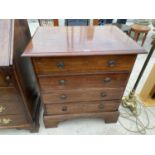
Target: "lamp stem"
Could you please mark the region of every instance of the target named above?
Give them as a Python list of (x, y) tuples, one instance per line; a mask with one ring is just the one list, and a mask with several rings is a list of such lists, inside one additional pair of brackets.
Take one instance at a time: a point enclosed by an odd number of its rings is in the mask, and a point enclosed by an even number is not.
[(151, 49), (146, 59), (142, 68), (138, 77), (134, 86), (132, 90), (132, 92), (136, 92), (135, 91), (139, 83), (144, 72), (151, 57), (154, 51), (155, 47), (155, 40), (152, 42), (153, 46), (152, 45)]

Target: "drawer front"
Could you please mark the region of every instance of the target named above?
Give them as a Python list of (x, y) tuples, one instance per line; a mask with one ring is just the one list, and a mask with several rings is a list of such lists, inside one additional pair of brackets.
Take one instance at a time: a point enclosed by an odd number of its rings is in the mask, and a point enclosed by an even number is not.
[(9, 88), (5, 87), (4, 88), (0, 88), (0, 101), (4, 101), (5, 103), (5, 101), (9, 102), (14, 101), (18, 101), (18, 95), (16, 89), (13, 87)]
[(0, 68), (0, 87), (4, 87), (13, 86), (12, 77), (9, 72), (8, 70)]
[(11, 114), (18, 114), (23, 113), (22, 107), (17, 93), (15, 89), (16, 88), (0, 88), (0, 115)]
[(62, 90), (71, 89), (90, 88), (124, 88), (126, 85), (129, 75), (128, 73), (116, 74), (111, 73), (107, 74), (87, 75), (67, 76), (57, 76), (53, 77), (49, 76), (45, 76), (39, 77), (40, 87), (42, 92), (48, 93), (54, 90)]
[(22, 114), (23, 112), (23, 110), (20, 102), (18, 101), (14, 101), (8, 102), (4, 101), (0, 101), (0, 115), (13, 114), (11, 115), (16, 114)]
[(66, 57), (46, 58), (34, 58), (34, 63), (36, 70), (37, 74), (41, 75), (48, 74), (59, 74), (80, 73), (96, 73), (106, 71), (131, 71), (132, 68), (136, 57), (135, 55), (119, 55), (117, 56), (111, 55), (107, 56), (99, 56), (73, 57)]
[(118, 109), (120, 102), (120, 100), (114, 100), (112, 101), (102, 101), (86, 102), (72, 103), (56, 104), (52, 104), (48, 105), (48, 103), (45, 107), (47, 114), (51, 115), (64, 114), (68, 114), (81, 113), (98, 112), (107, 112), (119, 110)]
[(23, 125), (27, 123), (27, 121), (24, 115), (2, 115), (4, 116), (0, 116), (0, 128), (6, 127), (9, 126), (14, 126)]
[(101, 89), (84, 89), (60, 91), (53, 91), (53, 93), (42, 94), (42, 97), (44, 104), (57, 103), (77, 102), (88, 101), (106, 100), (119, 99), (121, 99), (124, 91), (124, 89), (122, 88), (117, 89), (113, 88), (109, 88), (103, 89), (103, 88)]

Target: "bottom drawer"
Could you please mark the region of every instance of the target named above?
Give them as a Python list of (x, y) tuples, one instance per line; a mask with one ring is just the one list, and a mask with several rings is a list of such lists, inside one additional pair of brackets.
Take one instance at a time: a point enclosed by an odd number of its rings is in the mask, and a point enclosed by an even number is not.
[(5, 125), (5, 127), (8, 126), (16, 126), (23, 125), (27, 123), (27, 121), (24, 115), (2, 115), (4, 116), (0, 116), (0, 128), (3, 128)]
[(118, 109), (120, 102), (120, 100), (115, 100), (111, 101), (100, 101), (82, 102), (74, 103), (58, 104), (49, 104), (45, 105), (45, 113), (50, 115), (61, 114), (69, 114), (80, 113), (97, 112), (101, 112), (116, 111)]

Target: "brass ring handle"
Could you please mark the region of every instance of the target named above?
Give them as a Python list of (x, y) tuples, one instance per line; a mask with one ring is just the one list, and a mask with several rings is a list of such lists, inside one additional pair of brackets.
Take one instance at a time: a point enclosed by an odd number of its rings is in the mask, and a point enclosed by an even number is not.
[(104, 104), (101, 104), (97, 107), (101, 110), (105, 109), (104, 108)]
[(60, 96), (60, 99), (64, 100), (67, 99), (67, 96), (63, 94), (63, 95)]
[(8, 74), (5, 78), (5, 80), (10, 86), (11, 82), (11, 78)]
[(107, 77), (103, 79), (103, 82), (106, 83), (111, 82), (111, 78), (109, 77)]
[(112, 60), (108, 61), (108, 66), (110, 67), (114, 67), (116, 65), (116, 61), (115, 60)]
[(13, 121), (11, 119), (7, 118), (4, 118), (0, 119), (0, 124), (5, 125), (9, 124)]
[(2, 113), (6, 108), (4, 106), (0, 106), (0, 113)]
[(11, 79), (9, 75), (8, 75), (5, 77), (6, 81), (10, 81), (10, 79)]
[(59, 80), (59, 85), (65, 85), (66, 81), (64, 80)]
[(62, 111), (65, 111), (63, 112), (67, 111), (67, 106), (63, 106), (62, 109)]
[(101, 92), (100, 96), (101, 94), (101, 97), (106, 97), (108, 95), (104, 92)]
[(64, 62), (59, 62), (57, 65), (58, 68), (63, 69), (64, 69), (64, 65), (65, 67)]

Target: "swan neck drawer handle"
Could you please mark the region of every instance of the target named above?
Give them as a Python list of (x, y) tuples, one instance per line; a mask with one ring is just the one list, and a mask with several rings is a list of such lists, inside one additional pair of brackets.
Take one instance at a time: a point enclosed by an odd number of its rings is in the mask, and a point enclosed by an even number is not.
[(1, 114), (4, 110), (5, 111), (6, 108), (4, 106), (0, 106), (0, 112)]
[(6, 125), (11, 123), (13, 121), (11, 119), (7, 118), (3, 118), (1, 119), (0, 120), (0, 124), (2, 125)]
[(64, 62), (59, 62), (57, 65), (58, 68), (63, 69), (64, 69), (64, 65), (65, 67)]
[(110, 67), (112, 67), (116, 66), (116, 61), (114, 60), (110, 60), (109, 62), (108, 60), (108, 66)]

